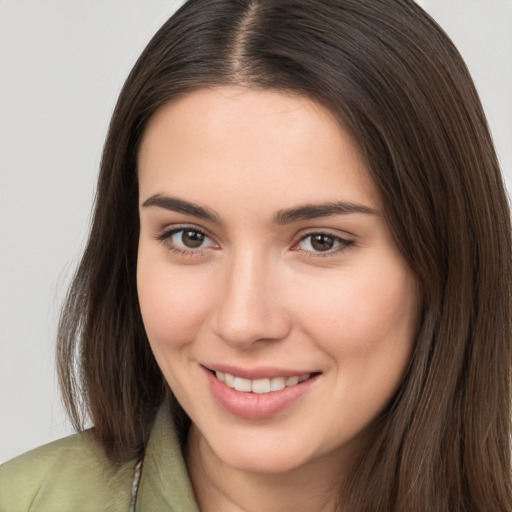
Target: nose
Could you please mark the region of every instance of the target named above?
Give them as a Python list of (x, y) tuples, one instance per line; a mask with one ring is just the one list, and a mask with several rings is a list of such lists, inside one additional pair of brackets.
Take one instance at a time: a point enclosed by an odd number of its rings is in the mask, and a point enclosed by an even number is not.
[(233, 257), (222, 277), (222, 283), (219, 290), (218, 302), (214, 310), (213, 329), (217, 335), (226, 343), (238, 349), (248, 349), (262, 342), (275, 341), (285, 338), (291, 329), (291, 323), (280, 298), (281, 294), (277, 288), (279, 281), (277, 277), (278, 271), (277, 266), (265, 261), (265, 256), (259, 257), (248, 250), (245, 254)]

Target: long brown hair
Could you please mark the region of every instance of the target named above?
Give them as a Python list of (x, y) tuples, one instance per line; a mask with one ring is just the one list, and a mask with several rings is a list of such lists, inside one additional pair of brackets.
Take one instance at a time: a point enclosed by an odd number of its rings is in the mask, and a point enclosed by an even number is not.
[(509, 207), (487, 123), (477, 94), (463, 60), (447, 36), (413, 0), (189, 0), (169, 19), (149, 43), (126, 81), (114, 112), (104, 149), (90, 237), (62, 314), (57, 347), (64, 400), (78, 429), (87, 415), (92, 419), (95, 434), (113, 459), (141, 449), (147, 438), (150, 425), (167, 392), (165, 381), (152, 355), (141, 320), (136, 289), (138, 218), (137, 152), (147, 121), (163, 104), (195, 88), (232, 84), (297, 92), (324, 104), (357, 139), (383, 200), (387, 220), (401, 252), (423, 284), (423, 318), (408, 371), (397, 394), (375, 422), (374, 440), (359, 460), (349, 481), (344, 483), (340, 505), (352, 511), (427, 512), (512, 511), (510, 450), (511, 376), (511, 232)]

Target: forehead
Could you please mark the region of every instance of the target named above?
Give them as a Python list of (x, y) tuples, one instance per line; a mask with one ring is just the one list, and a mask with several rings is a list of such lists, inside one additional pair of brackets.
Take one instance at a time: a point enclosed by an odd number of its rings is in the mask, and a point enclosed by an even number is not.
[[(215, 194), (268, 195), (270, 188), (282, 204), (289, 199), (307, 201), (345, 199), (378, 207), (378, 195), (358, 145), (328, 110), (307, 97), (271, 90), (253, 90), (236, 87), (219, 87), (195, 91), (165, 105), (152, 117), (145, 131), (138, 158), (138, 165), (141, 194), (164, 193), (171, 189), (176, 193), (189, 193), (192, 185), (196, 193), (207, 191), (211, 199)], [(296, 195), (295, 199), (289, 196), (291, 191)]]

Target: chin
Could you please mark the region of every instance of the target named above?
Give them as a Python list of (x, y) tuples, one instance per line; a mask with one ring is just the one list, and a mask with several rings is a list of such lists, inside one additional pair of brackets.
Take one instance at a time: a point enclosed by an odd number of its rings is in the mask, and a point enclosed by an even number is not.
[(304, 457), (296, 453), (290, 453), (281, 450), (277, 453), (275, 448), (264, 452), (261, 450), (250, 450), (244, 449), (235, 451), (231, 450), (226, 453), (222, 453), (216, 454), (222, 459), (224, 463), (240, 471), (253, 473), (280, 474), (286, 473), (296, 469), (304, 465), (308, 461)]
[(283, 440), (281, 436), (266, 432), (262, 429), (260, 435), (256, 434), (251, 436), (242, 434), (225, 436), (225, 438), (214, 437), (214, 442), (210, 443), (206, 437), (209, 447), (221, 462), (237, 470), (255, 473), (277, 474), (289, 472), (306, 464), (318, 455), (312, 447), (308, 447), (304, 439), (297, 437), (292, 438), (287, 434), (288, 439)]

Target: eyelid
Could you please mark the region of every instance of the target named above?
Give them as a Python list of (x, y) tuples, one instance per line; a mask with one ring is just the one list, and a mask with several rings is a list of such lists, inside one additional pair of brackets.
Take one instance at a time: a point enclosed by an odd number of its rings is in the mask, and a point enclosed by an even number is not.
[[(154, 235), (154, 239), (160, 241), (167, 249), (184, 255), (197, 256), (212, 248), (216, 249), (220, 248), (218, 243), (212, 235), (207, 230), (195, 225), (187, 224), (173, 225), (167, 226)], [(332, 256), (344, 251), (355, 243), (355, 239), (342, 236), (338, 233), (333, 233), (330, 229), (312, 228), (295, 236), (296, 240), (291, 246), (291, 250), (296, 251), (300, 251), (308, 257), (325, 257)], [(175, 234), (187, 230), (193, 231), (203, 235), (210, 240), (213, 244), (205, 247), (192, 248), (182, 247), (175, 244), (170, 241), (171, 237)], [(333, 248), (325, 251), (305, 250), (298, 247), (305, 239), (317, 235), (324, 235), (332, 238), (338, 244)]]
[(214, 238), (208, 233), (208, 231), (200, 227), (188, 224), (179, 224), (163, 227), (159, 232), (155, 234), (154, 238), (158, 240), (170, 235), (178, 232), (187, 230), (191, 231), (195, 231), (204, 235), (212, 239)]
[[(215, 239), (208, 231), (200, 227), (188, 224), (183, 224), (181, 225), (177, 225), (167, 226), (154, 235), (154, 238), (159, 241), (168, 249), (184, 255), (200, 255), (204, 250), (215, 248), (219, 246), (218, 242)], [(201, 234), (213, 242), (215, 247), (209, 246), (206, 247), (190, 248), (178, 246), (169, 241), (174, 234), (187, 230), (196, 232)]]
[[(332, 256), (344, 251), (356, 242), (353, 238), (344, 237), (339, 234), (336, 234), (327, 229), (323, 229), (312, 229), (309, 231), (300, 235), (297, 241), (293, 244), (291, 249), (295, 251), (300, 251), (309, 257), (325, 257)], [(333, 238), (339, 245), (331, 249), (324, 251), (318, 251), (299, 249), (299, 244), (308, 238), (316, 235), (324, 235)]]

